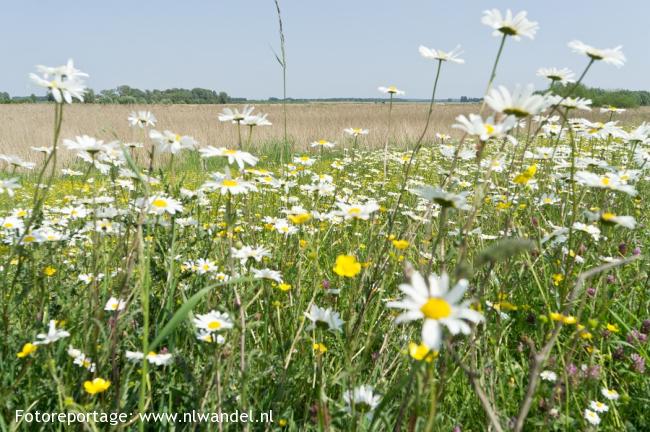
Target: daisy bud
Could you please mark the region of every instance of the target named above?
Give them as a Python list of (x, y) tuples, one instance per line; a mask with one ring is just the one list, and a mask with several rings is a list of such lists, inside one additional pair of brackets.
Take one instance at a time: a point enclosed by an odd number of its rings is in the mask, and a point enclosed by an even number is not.
[(622, 255), (626, 255), (627, 251), (627, 246), (625, 242), (623, 242), (618, 245), (619, 254), (620, 252)]

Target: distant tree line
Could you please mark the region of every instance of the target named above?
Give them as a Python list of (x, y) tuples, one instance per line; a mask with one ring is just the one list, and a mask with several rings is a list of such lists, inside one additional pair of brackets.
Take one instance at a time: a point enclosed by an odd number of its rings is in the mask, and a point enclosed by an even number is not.
[[(249, 101), (245, 98), (236, 98), (229, 96), (226, 92), (200, 88), (187, 89), (177, 88), (162, 90), (143, 90), (124, 85), (113, 89), (103, 90), (98, 93), (89, 88), (85, 95), (85, 103), (114, 104), (212, 104), (243, 103)], [(580, 85), (573, 90), (573, 84), (561, 85), (555, 84), (551, 91), (564, 97), (571, 91), (572, 96), (591, 99), (594, 106), (604, 106), (611, 105), (623, 108), (631, 108), (641, 106), (650, 106), (650, 91), (644, 91), (619, 89), (615, 90), (608, 90)], [(385, 103), (387, 98), (320, 98), (316, 99), (300, 98), (287, 98), (287, 103), (322, 102), (364, 102)], [(51, 96), (11, 96), (6, 92), (0, 92), (0, 104), (19, 103), (35, 103), (52, 101)], [(439, 99), (438, 102), (450, 102), (473, 103), (482, 102), (481, 98), (462, 96), (458, 99)], [(266, 100), (250, 101), (258, 103), (280, 103), (282, 99), (271, 97)], [(395, 102), (416, 102), (420, 99), (412, 99), (394, 98)]]
[[(84, 103), (115, 104), (221, 104), (243, 102), (245, 98), (233, 98), (225, 92), (201, 88), (186, 89), (176, 88), (161, 90), (143, 90), (124, 85), (112, 89), (103, 90), (97, 93), (92, 89), (87, 90), (84, 97)], [(6, 92), (0, 92), (0, 103), (4, 104), (11, 103), (34, 103), (52, 101), (51, 96), (37, 96), (33, 94), (29, 96), (16, 96), (12, 97)]]
[(650, 91), (625, 90), (625, 89), (608, 90), (592, 87), (588, 87), (581, 84), (574, 89), (574, 84), (556, 85), (555, 84), (552, 89), (553, 92), (561, 96), (565, 96), (570, 93), (572, 97), (579, 97), (592, 100), (592, 106), (606, 106), (610, 105), (621, 108), (631, 108), (650, 105)]

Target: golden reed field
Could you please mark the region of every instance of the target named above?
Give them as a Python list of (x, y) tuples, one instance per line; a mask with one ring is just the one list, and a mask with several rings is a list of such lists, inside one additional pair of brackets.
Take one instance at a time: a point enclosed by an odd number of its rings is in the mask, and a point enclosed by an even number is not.
[[(228, 123), (218, 122), (217, 115), (225, 107), (240, 107), (244, 105), (114, 105), (86, 104), (65, 106), (62, 138), (71, 138), (77, 135), (85, 134), (106, 140), (129, 137), (134, 141), (143, 141), (139, 131), (128, 126), (127, 118), (130, 112), (140, 110), (150, 110), (158, 119), (158, 130), (168, 129), (181, 134), (191, 135), (202, 145), (234, 147), (237, 141), (237, 129)], [(354, 127), (369, 129), (370, 133), (363, 143), (374, 146), (382, 146), (386, 131), (388, 104), (374, 103), (305, 103), (287, 105), (288, 135), (293, 139), (297, 149), (306, 148), (310, 142), (320, 139), (327, 139), (342, 143), (351, 139), (343, 133), (343, 128)], [(0, 153), (16, 154), (28, 160), (40, 160), (41, 155), (30, 150), (31, 146), (51, 146), (53, 111), (50, 104), (17, 104), (13, 105), (0, 105)], [(397, 103), (393, 105), (392, 136), (395, 145), (404, 145), (416, 140), (426, 119), (428, 103)], [(437, 132), (459, 137), (460, 133), (451, 127), (458, 115), (477, 111), (479, 106), (472, 104), (436, 104), (433, 109), (431, 124), (426, 137), (432, 139)], [(283, 134), (281, 104), (258, 104), (255, 108), (268, 114), (275, 127), (259, 127), (255, 129), (254, 142), (258, 143), (280, 138)], [(650, 107), (642, 107), (617, 115), (619, 122), (626, 125), (636, 125), (650, 118)], [(608, 114), (600, 114), (597, 108), (583, 117), (593, 120), (608, 120)]]

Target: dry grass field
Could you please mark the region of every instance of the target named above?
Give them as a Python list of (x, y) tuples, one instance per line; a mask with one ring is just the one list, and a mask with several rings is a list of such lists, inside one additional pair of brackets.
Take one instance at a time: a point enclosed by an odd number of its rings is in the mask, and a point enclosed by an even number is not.
[[(159, 120), (157, 128), (161, 130), (167, 129), (182, 134), (192, 135), (201, 145), (232, 146), (237, 142), (236, 129), (217, 120), (217, 115), (226, 105), (79, 105), (65, 106), (62, 138), (71, 138), (76, 135), (85, 134), (106, 140), (129, 137), (134, 141), (143, 141), (139, 131), (129, 127), (127, 120), (129, 113), (134, 110), (144, 109), (152, 111)], [(308, 146), (313, 140), (325, 139), (341, 142), (350, 139), (342, 132), (345, 127), (358, 127), (369, 129), (370, 133), (364, 144), (381, 147), (385, 135), (389, 104), (357, 103), (309, 103), (287, 105), (288, 133), (299, 148)], [(0, 153), (16, 154), (28, 160), (40, 160), (40, 155), (29, 150), (31, 146), (50, 146), (52, 137), (53, 106), (46, 104), (25, 104), (21, 105), (0, 105)], [(398, 103), (393, 106), (393, 126), (392, 139), (396, 147), (414, 141), (422, 129), (428, 108), (428, 104)], [(437, 132), (459, 137), (459, 132), (451, 128), (456, 116), (478, 111), (477, 105), (468, 104), (436, 104), (428, 134), (432, 138)], [(269, 119), (275, 126), (255, 128), (255, 142), (264, 142), (282, 137), (282, 104), (267, 105), (256, 106), (260, 111), (269, 113)], [(650, 108), (646, 107), (627, 111), (618, 117), (623, 124), (637, 125), (650, 118)], [(605, 120), (609, 117), (595, 109), (585, 117), (591, 120)]]

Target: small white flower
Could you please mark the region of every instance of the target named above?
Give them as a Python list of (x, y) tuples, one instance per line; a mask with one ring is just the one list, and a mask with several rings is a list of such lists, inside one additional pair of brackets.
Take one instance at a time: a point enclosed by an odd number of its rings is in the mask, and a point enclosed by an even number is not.
[(267, 279), (272, 280), (278, 283), (282, 283), (282, 275), (279, 271), (273, 270), (267, 268), (263, 269), (259, 269), (251, 268), (255, 279)]
[(156, 130), (151, 130), (149, 133), (149, 137), (156, 142), (157, 146), (156, 150), (159, 153), (167, 153), (176, 154), (185, 149), (194, 149), (198, 143), (190, 136), (183, 136), (167, 130), (160, 132)]
[(596, 426), (600, 424), (601, 420), (597, 413), (589, 409), (585, 409), (584, 412), (584, 417), (586, 421), (592, 425)]
[(396, 95), (403, 95), (406, 93), (403, 91), (398, 89), (394, 86), (384, 87), (385, 86), (381, 86), (377, 89), (381, 92), (385, 94)]
[(346, 128), (345, 130), (344, 128), (344, 132), (351, 136), (356, 137), (363, 135), (367, 135), (370, 131), (366, 129), (356, 128)]
[(552, 68), (540, 68), (537, 72), (537, 76), (544, 77), (548, 79), (553, 82), (566, 83), (570, 83), (575, 82), (575, 74), (567, 68), (558, 69), (560, 68), (550, 67)]
[(343, 394), (343, 398), (346, 404), (346, 411), (351, 412), (366, 414), (371, 412), (378, 406), (381, 399), (378, 395), (375, 394), (372, 386), (366, 385), (362, 385), (351, 391), (347, 391)]
[(555, 382), (557, 379), (557, 374), (554, 372), (549, 370), (545, 370), (540, 373), (540, 378), (543, 380), (551, 382)]
[(469, 134), (477, 136), (482, 141), (486, 141), (491, 138), (503, 136), (517, 124), (516, 117), (512, 116), (508, 116), (500, 123), (495, 122), (494, 117), (488, 117), (484, 122), (480, 115), (473, 114), (469, 114), (469, 119), (463, 115), (461, 115), (456, 118), (457, 123), (452, 126)]
[(619, 394), (616, 390), (609, 389), (605, 387), (601, 388), (601, 393), (606, 399), (615, 401), (619, 399), (620, 395)]
[(150, 126), (154, 127), (157, 121), (156, 117), (149, 111), (139, 111), (137, 112), (133, 111), (128, 118), (129, 123), (134, 127), (136, 126), (142, 128)]
[(590, 409), (596, 412), (597, 413), (603, 413), (607, 412), (609, 408), (608, 405), (598, 401), (591, 401), (589, 405)]
[(56, 329), (56, 320), (50, 320), (49, 323), (48, 333), (41, 333), (37, 334), (38, 341), (34, 342), (35, 345), (48, 344), (58, 341), (60, 339), (70, 336), (70, 333), (64, 330)]
[(312, 304), (309, 311), (304, 314), (312, 322), (307, 328), (307, 330), (311, 330), (317, 327), (320, 327), (331, 331), (338, 332), (342, 331), (343, 320), (341, 320), (339, 313), (329, 308), (325, 309), (313, 304)]
[(109, 311), (122, 311), (126, 307), (126, 303), (124, 300), (118, 299), (114, 297), (110, 297), (110, 298), (107, 302), (104, 308), (104, 310)]
[(463, 53), (460, 48), (460, 45), (456, 47), (452, 50), (448, 52), (442, 50), (438, 50), (419, 45), (419, 52), (422, 57), (429, 59), (443, 61), (447, 61), (460, 64), (464, 64), (465, 60), (458, 57)]
[(233, 324), (228, 314), (213, 310), (205, 314), (197, 314), (193, 320), (194, 325), (200, 330), (211, 333), (214, 332), (232, 328)]
[(259, 159), (251, 154), (247, 152), (225, 148), (224, 147), (218, 148), (209, 145), (208, 147), (199, 149), (202, 158), (216, 157), (227, 157), (229, 165), (230, 164), (236, 163), (241, 171), (246, 165), (255, 166)]

